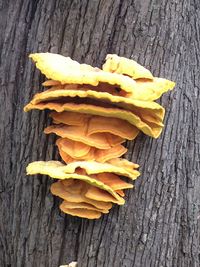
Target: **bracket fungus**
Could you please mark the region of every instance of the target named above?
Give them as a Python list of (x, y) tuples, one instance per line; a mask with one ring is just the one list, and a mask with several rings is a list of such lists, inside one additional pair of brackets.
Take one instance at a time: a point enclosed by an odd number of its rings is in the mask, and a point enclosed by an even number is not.
[(97, 219), (103, 214), (107, 214), (114, 204), (123, 205), (125, 202), (124, 198), (125, 194), (124, 190), (133, 188), (133, 183), (127, 182), (127, 178), (132, 181), (136, 179), (141, 173), (136, 169), (140, 166), (122, 158), (127, 149), (121, 144), (127, 140), (134, 140), (140, 132), (155, 138), (159, 137), (162, 131), (165, 111), (164, 107), (154, 101), (164, 93), (173, 89), (175, 83), (163, 78), (154, 77), (151, 72), (133, 60), (115, 55), (107, 55), (105, 63), (101, 69), (85, 64), (81, 64), (68, 57), (50, 53), (38, 53), (30, 55), (36, 66), (48, 79), (41, 85), (48, 88), (37, 94), (33, 98), (24, 108), (25, 112), (35, 109), (42, 110), (48, 109), (52, 111), (50, 114), (53, 124), (44, 129), (45, 134), (55, 133), (59, 137), (56, 142), (62, 162), (58, 161), (38, 161), (30, 163), (26, 169), (28, 175), (42, 174), (58, 180), (51, 185), (51, 193), (61, 198), (60, 208), (64, 213), (82, 218)]

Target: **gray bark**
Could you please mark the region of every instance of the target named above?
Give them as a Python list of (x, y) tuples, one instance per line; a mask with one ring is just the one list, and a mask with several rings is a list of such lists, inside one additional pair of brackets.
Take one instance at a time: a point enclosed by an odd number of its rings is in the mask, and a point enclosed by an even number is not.
[[(118, 0), (49, 0), (0, 0), (0, 149), (1, 153), (0, 162), (0, 267), (40, 266), (56, 267), (76, 259), (81, 267), (111, 267), (162, 267), (187, 266), (196, 267), (200, 266), (200, 193), (200, 120), (199, 68), (200, 40), (200, 2), (196, 0), (165, 0), (161, 1), (153, 0), (128, 0), (124, 1)], [(25, 168), (30, 161), (57, 159), (58, 155), (55, 146), (55, 137), (43, 135), (43, 130), (48, 122), (48, 112), (33, 111), (25, 114), (22, 108), (40, 88), (43, 77), (28, 58), (30, 52), (54, 52), (69, 56), (78, 61), (101, 66), (107, 53), (114, 53), (134, 59), (151, 70), (155, 76), (159, 76), (174, 80), (177, 84), (175, 90), (163, 96), (160, 101), (166, 109), (165, 128), (160, 138), (156, 140), (141, 134), (134, 142), (127, 143), (129, 150), (126, 158), (140, 164), (141, 175), (135, 183), (135, 190), (127, 190), (126, 203), (123, 207), (115, 207), (100, 220), (90, 221), (63, 215), (58, 208), (59, 200), (51, 195), (49, 188), (52, 181), (47, 177), (41, 176), (29, 177), (25, 176)]]

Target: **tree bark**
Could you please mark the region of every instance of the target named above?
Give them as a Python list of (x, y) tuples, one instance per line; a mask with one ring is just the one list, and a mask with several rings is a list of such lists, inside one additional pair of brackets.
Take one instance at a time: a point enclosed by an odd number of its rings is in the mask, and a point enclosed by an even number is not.
[[(200, 80), (199, 70), (200, 54), (200, 2), (196, 0), (165, 0), (161, 1), (155, 0), (92, 0), (0, 0), (0, 149), (1, 153), (0, 162), (0, 266), (11, 267), (31, 266), (38, 267), (48, 266), (57, 267), (61, 264), (78, 261), (78, 267), (111, 267), (166, 267), (183, 266), (196, 267), (200, 266), (200, 141), (200, 88), (198, 84)], [(28, 53), (49, 51), (63, 54), (81, 62), (101, 66), (107, 53), (113, 53), (134, 59), (151, 70), (154, 75), (174, 80), (177, 84), (175, 90), (164, 95), (159, 102), (166, 108), (165, 126), (161, 137), (155, 140), (142, 134), (133, 142), (126, 143), (129, 149), (127, 158), (139, 164), (141, 175), (135, 183), (135, 189), (127, 191), (126, 204), (121, 207), (115, 206), (108, 215), (104, 215), (102, 219), (91, 221), (64, 215), (58, 208), (59, 200), (51, 195), (49, 188), (52, 181), (47, 177), (42, 176), (26, 177), (25, 170), (26, 165), (35, 160), (49, 160), (58, 158), (54, 137), (44, 135), (43, 129), (49, 123), (48, 112), (33, 111), (25, 114), (22, 109), (30, 100), (34, 94), (40, 90), (43, 77), (28, 58)]]

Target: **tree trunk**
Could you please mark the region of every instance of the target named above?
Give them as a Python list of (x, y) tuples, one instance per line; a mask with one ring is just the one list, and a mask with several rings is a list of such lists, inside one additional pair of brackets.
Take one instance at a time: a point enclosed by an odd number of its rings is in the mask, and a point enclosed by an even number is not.
[[(198, 84), (200, 80), (199, 70), (200, 54), (200, 2), (196, 0), (165, 0), (161, 1), (155, 0), (67, 0), (0, 0), (0, 149), (1, 153), (0, 162), (0, 267), (41, 267), (49, 266), (54, 267), (74, 261), (78, 261), (78, 267), (133, 267), (168, 267), (181, 266), (200, 267), (200, 262), (200, 153), (200, 88)], [(151, 70), (155, 76), (163, 77), (176, 81), (177, 85), (175, 90), (163, 96), (160, 101), (166, 109), (165, 126), (161, 137), (155, 140), (142, 134), (133, 142), (126, 143), (129, 149), (127, 158), (139, 164), (141, 175), (135, 183), (135, 189), (127, 191), (126, 204), (121, 207), (115, 206), (108, 215), (104, 215), (102, 219), (91, 221), (64, 215), (59, 209), (59, 199), (51, 195), (49, 188), (52, 180), (45, 176), (27, 177), (25, 171), (27, 164), (35, 160), (49, 160), (58, 158), (54, 136), (46, 136), (42, 131), (48, 123), (48, 112), (32, 111), (25, 115), (23, 108), (40, 88), (44, 78), (28, 58), (29, 53), (47, 51), (63, 54), (81, 62), (101, 66), (107, 53), (113, 53), (134, 59)]]

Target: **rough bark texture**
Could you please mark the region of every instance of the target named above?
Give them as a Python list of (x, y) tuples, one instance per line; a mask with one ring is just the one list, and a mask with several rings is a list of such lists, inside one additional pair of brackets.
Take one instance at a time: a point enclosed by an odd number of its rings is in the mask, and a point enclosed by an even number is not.
[[(0, 0), (0, 149), (1, 153), (0, 162), (0, 267), (20, 267), (29, 266), (40, 267), (47, 266), (56, 267), (76, 259), (81, 267), (108, 267), (112, 266), (117, 267), (165, 267), (183, 266), (200, 267), (200, 261), (200, 139), (200, 96), (199, 92), (200, 16), (200, 2), (196, 0), (143, 0), (25, 0)], [(28, 163), (37, 160), (57, 159), (58, 155), (54, 145), (55, 137), (43, 135), (43, 130), (48, 122), (48, 112), (33, 111), (27, 114), (23, 113), (23, 107), (40, 88), (43, 77), (28, 58), (29, 52), (41, 52), (45, 51), (56, 52), (69, 56), (78, 61), (101, 66), (107, 53), (116, 53), (136, 60), (150, 69), (154, 75), (168, 78), (178, 82), (175, 90), (163, 96), (161, 102), (166, 108), (165, 128), (160, 138), (155, 140), (141, 134), (135, 142), (128, 143), (129, 151), (127, 158), (140, 164), (140, 170), (142, 174), (135, 184), (135, 190), (128, 190), (126, 204), (122, 207), (115, 206), (109, 214), (96, 221), (89, 221), (64, 215), (58, 210), (59, 200), (50, 194), (49, 187), (52, 181), (46, 177), (26, 177), (25, 168)]]

